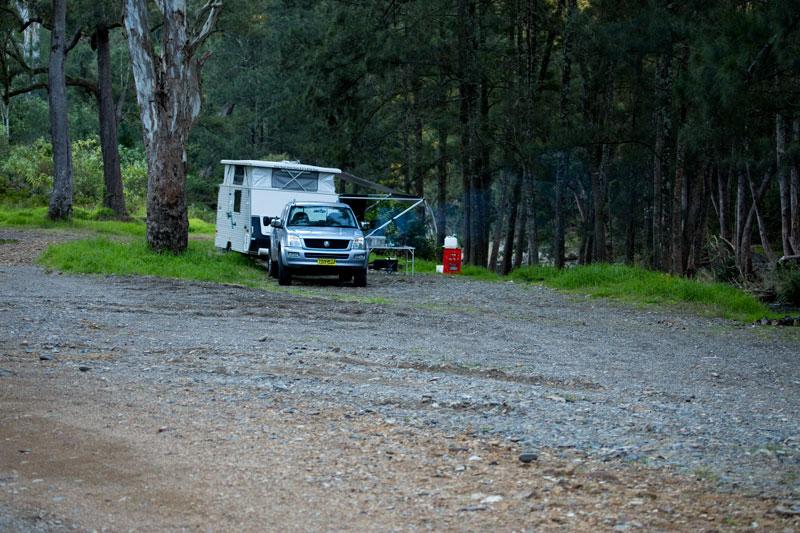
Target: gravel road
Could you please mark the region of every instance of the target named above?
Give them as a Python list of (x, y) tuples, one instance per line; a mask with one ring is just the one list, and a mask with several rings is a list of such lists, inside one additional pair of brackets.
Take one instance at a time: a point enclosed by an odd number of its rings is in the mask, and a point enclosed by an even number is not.
[[(0, 393), (8, 442), (53, 426), (22, 427), (40, 418), (55, 422), (106, 406), (83, 422), (83, 431), (108, 431), (115, 409), (139, 406), (125, 424), (131, 439), (145, 431), (154, 440), (190, 424), (194, 412), (207, 428), (219, 428), (214, 409), (245, 417), (254, 404), (278, 417), (295, 413), (301, 424), (326, 433), (319, 420), (338, 420), (346, 424), (372, 424), (368, 437), (380, 426), (410, 439), (467, 438), (466, 450), (491, 445), (510, 453), (533, 449), (555, 461), (619, 465), (639, 471), (677, 473), (681, 480), (703, 478), (713, 494), (751, 495), (784, 505), (789, 526), (797, 527), (796, 507), (800, 492), (800, 364), (800, 336), (796, 328), (757, 327), (561, 294), (545, 288), (438, 276), (370, 275), (368, 288), (358, 289), (319, 281), (265, 291), (238, 287), (151, 278), (86, 277), (47, 272), (22, 260), (0, 260)], [(20, 450), (0, 458), (0, 491), (1, 510), (31, 503), (7, 496), (18, 488)], [(27, 237), (24, 232), (0, 231), (0, 255)], [(466, 457), (450, 454), (465, 471), (495, 452), (489, 450)], [(336, 518), (322, 512), (308, 527), (328, 529)], [(605, 527), (641, 526), (640, 522), (623, 522), (616, 515)], [(416, 527), (461, 527), (465, 524), (432, 521)], [(150, 524), (178, 529), (193, 525), (179, 521)], [(40, 526), (21, 517), (17, 529), (35, 529)], [(296, 428), (277, 440), (303, 438)], [(67, 521), (45, 522), (54, 529), (70, 527)], [(25, 416), (26, 405), (36, 405), (36, 413)], [(477, 497), (476, 508), (494, 503)], [(372, 521), (364, 527), (382, 529)], [(58, 393), (68, 397), (61, 406)]]

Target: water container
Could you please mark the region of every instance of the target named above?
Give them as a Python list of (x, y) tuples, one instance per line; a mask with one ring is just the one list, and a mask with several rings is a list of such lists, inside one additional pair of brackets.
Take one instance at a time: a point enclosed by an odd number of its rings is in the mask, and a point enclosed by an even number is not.
[(458, 241), (456, 237), (454, 236), (446, 236), (444, 240), (444, 248), (452, 249), (457, 248), (458, 248)]

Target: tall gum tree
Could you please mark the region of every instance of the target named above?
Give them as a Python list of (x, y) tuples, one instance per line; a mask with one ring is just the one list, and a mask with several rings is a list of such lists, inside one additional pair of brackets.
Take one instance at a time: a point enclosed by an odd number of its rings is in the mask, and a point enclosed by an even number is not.
[(222, 8), (222, 1), (211, 1), (205, 4), (196, 15), (197, 20), (205, 19), (197, 32), (192, 36), (186, 0), (160, 0), (154, 3), (161, 16), (161, 44), (156, 49), (151, 42), (147, 0), (125, 0), (124, 16), (141, 120), (148, 167), (147, 211), (147, 243), (153, 250), (178, 253), (184, 251), (188, 243), (188, 221), (186, 199), (186, 146), (190, 130), (200, 113), (201, 103), (200, 72), (207, 56), (198, 57), (198, 51), (212, 31)]
[(72, 212), (72, 176), (73, 172), (71, 150), (69, 135), (65, 66), (67, 53), (70, 47), (66, 40), (66, 0), (54, 0), (52, 5), (53, 11), (53, 25), (48, 73), (49, 108), (54, 167), (54, 183), (47, 216), (54, 220), (70, 219)]

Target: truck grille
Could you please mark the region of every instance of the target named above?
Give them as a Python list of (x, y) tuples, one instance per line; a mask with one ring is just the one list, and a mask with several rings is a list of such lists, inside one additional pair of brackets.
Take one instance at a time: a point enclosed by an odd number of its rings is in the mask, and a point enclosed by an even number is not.
[(306, 252), (305, 257), (309, 259), (316, 259), (320, 258), (325, 259), (339, 259), (344, 260), (349, 258), (348, 254), (334, 253), (324, 253)]
[[(323, 249), (342, 250), (348, 248), (350, 241), (345, 239), (304, 239), (305, 245), (307, 248), (316, 249)], [(325, 246), (325, 242), (328, 242), (329, 246)]]

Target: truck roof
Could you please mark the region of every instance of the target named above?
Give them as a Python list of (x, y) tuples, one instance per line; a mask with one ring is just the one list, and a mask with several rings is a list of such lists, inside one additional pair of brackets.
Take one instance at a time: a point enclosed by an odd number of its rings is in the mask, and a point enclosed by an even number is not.
[(224, 159), (219, 162), (224, 165), (236, 165), (256, 167), (284, 169), (289, 170), (294, 170), (335, 174), (339, 174), (343, 171), (337, 168), (320, 167), (302, 164), (294, 161), (282, 161), (278, 162), (274, 161), (252, 160), (230, 160)]
[(314, 201), (300, 201), (296, 202), (290, 202), (292, 206), (302, 207), (319, 206), (326, 206), (345, 207), (350, 208), (350, 205), (340, 202), (336, 202)]

